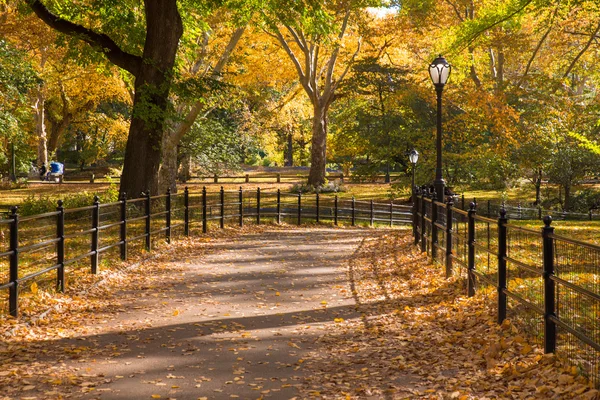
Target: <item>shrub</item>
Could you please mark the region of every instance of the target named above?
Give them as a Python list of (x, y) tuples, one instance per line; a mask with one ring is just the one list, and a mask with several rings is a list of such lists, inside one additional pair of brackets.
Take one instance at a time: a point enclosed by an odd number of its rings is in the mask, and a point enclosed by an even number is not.
[[(94, 200), (95, 193), (83, 192), (70, 194), (63, 197), (43, 195), (30, 195), (19, 205), (19, 214), (24, 216), (40, 214), (56, 210), (58, 200), (62, 199), (64, 208), (75, 208), (92, 205)], [(119, 192), (115, 185), (111, 184), (105, 192), (98, 194), (100, 203), (110, 203), (118, 201)]]
[[(324, 185), (317, 187), (319, 193), (328, 193), (345, 192), (346, 189), (342, 182), (338, 179), (332, 181), (326, 181)], [(300, 192), (303, 193), (314, 193), (317, 191), (314, 186), (307, 184), (297, 184), (292, 187), (291, 192), (296, 193)]]

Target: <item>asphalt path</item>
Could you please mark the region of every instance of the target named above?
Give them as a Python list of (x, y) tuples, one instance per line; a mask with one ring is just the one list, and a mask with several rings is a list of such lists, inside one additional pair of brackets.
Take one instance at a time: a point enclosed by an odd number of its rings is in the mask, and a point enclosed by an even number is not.
[(355, 301), (350, 294), (347, 279), (347, 262), (365, 237), (384, 234), (386, 230), (355, 229), (338, 229), (322, 227), (290, 230), (268, 229), (262, 232), (246, 233), (232, 239), (222, 238), (207, 244), (211, 249), (198, 257), (186, 257), (169, 265), (177, 276), (176, 284), (149, 287), (142, 292), (123, 292), (118, 296), (129, 299), (127, 308), (105, 324), (99, 332), (93, 335), (71, 339), (79, 346), (104, 349), (103, 356), (71, 362), (91, 376), (103, 376), (104, 380), (88, 392), (75, 396), (87, 399), (199, 399), (264, 398), (287, 399), (298, 397), (306, 376), (304, 366), (308, 353), (321, 350), (319, 340), (336, 321), (358, 317)]

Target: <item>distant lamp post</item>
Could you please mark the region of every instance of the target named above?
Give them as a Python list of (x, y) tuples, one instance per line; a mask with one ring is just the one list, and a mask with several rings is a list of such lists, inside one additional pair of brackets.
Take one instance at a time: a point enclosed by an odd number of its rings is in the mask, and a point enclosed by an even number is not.
[(419, 155), (418, 151), (416, 149), (412, 149), (409, 153), (409, 160), (412, 165), (412, 182), (411, 191), (412, 191), (411, 199), (414, 203), (415, 187), (415, 175), (416, 165), (418, 161)]
[(437, 153), (436, 164), (436, 174), (435, 176), (434, 187), (437, 194), (437, 200), (443, 202), (444, 200), (445, 182), (442, 177), (442, 95), (444, 87), (450, 75), (451, 67), (444, 57), (440, 56), (433, 61), (429, 67), (429, 72), (437, 94), (437, 125), (436, 148)]

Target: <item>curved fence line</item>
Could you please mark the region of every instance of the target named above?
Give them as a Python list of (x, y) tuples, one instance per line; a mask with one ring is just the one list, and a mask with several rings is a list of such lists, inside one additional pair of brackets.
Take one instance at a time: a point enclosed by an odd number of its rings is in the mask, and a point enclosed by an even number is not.
[(488, 211), (487, 216), (478, 215), (476, 202), (471, 203), (468, 211), (461, 210), (451, 202), (442, 203), (419, 194), (413, 207), (413, 232), (416, 245), (420, 243), (421, 251), (443, 266), (448, 277), (456, 274), (466, 278), (467, 296), (473, 296), (477, 289), (493, 288), (497, 298), (497, 321), (499, 325), (509, 318), (533, 336), (547, 353), (557, 352), (570, 360), (598, 387), (600, 386), (600, 246), (554, 234), (551, 217), (545, 217), (543, 226), (537, 230), (509, 224), (510, 216), (506, 209), (499, 209), (497, 218), (491, 218)]

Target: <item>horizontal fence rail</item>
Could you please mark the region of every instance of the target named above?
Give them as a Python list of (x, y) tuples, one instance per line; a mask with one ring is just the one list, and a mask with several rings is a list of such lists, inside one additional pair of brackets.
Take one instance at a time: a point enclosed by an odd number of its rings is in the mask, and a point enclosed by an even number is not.
[[(378, 200), (365, 201), (352, 199), (342, 199), (335, 195), (288, 193), (277, 189), (235, 190), (207, 192), (206, 187), (200, 192), (192, 192), (187, 188), (182, 192), (151, 196), (148, 192), (140, 198), (127, 199), (124, 193), (115, 203), (100, 203), (97, 196), (91, 205), (72, 209), (65, 208), (59, 200), (55, 211), (29, 216), (20, 216), (17, 207), (12, 207), (7, 216), (0, 218), (0, 256), (0, 290), (8, 291), (8, 312), (15, 317), (19, 315), (19, 293), (32, 281), (39, 277), (51, 282), (58, 292), (65, 292), (65, 272), (72, 269), (86, 270), (95, 275), (101, 268), (102, 257), (111, 256), (126, 260), (130, 249), (150, 251), (158, 239), (170, 243), (174, 235), (187, 236), (205, 233), (213, 226), (223, 228), (228, 224), (243, 225), (249, 222), (260, 224), (268, 221), (278, 223), (287, 222), (292, 224), (319, 223), (378, 226), (412, 225), (412, 207)], [(1, 242), (5, 235), (9, 243)]]
[[(520, 202), (510, 202), (495, 200), (484, 200), (480, 202), (474, 198), (471, 201), (477, 205), (479, 214), (492, 218), (499, 215), (500, 210), (504, 209), (508, 218), (512, 220), (542, 220), (543, 216), (548, 215), (552, 215), (553, 219), (557, 221), (562, 220), (579, 221), (590, 220), (600, 220), (600, 214), (597, 209), (591, 209), (587, 212), (583, 213), (579, 212), (552, 210), (530, 204), (524, 204)], [(468, 209), (469, 203), (464, 195), (460, 196), (455, 195), (453, 200), (456, 206), (464, 210)]]
[(494, 288), (497, 293), (497, 321), (500, 325), (507, 318), (519, 325), (534, 337), (547, 353), (558, 353), (569, 359), (596, 387), (600, 387), (600, 246), (576, 240), (555, 234), (550, 215), (543, 218), (544, 226), (539, 229), (532, 229), (509, 224), (512, 214), (500, 206), (495, 217), (490, 214), (490, 206), (482, 216), (475, 202), (470, 202), (468, 210), (462, 210), (463, 204), (454, 205), (452, 201), (445, 203), (435, 201), (435, 194), (419, 193), (412, 208), (414, 243), (421, 245), (421, 250), (445, 268), (447, 277), (455, 274), (466, 279), (468, 296), (473, 296), (479, 287)]

